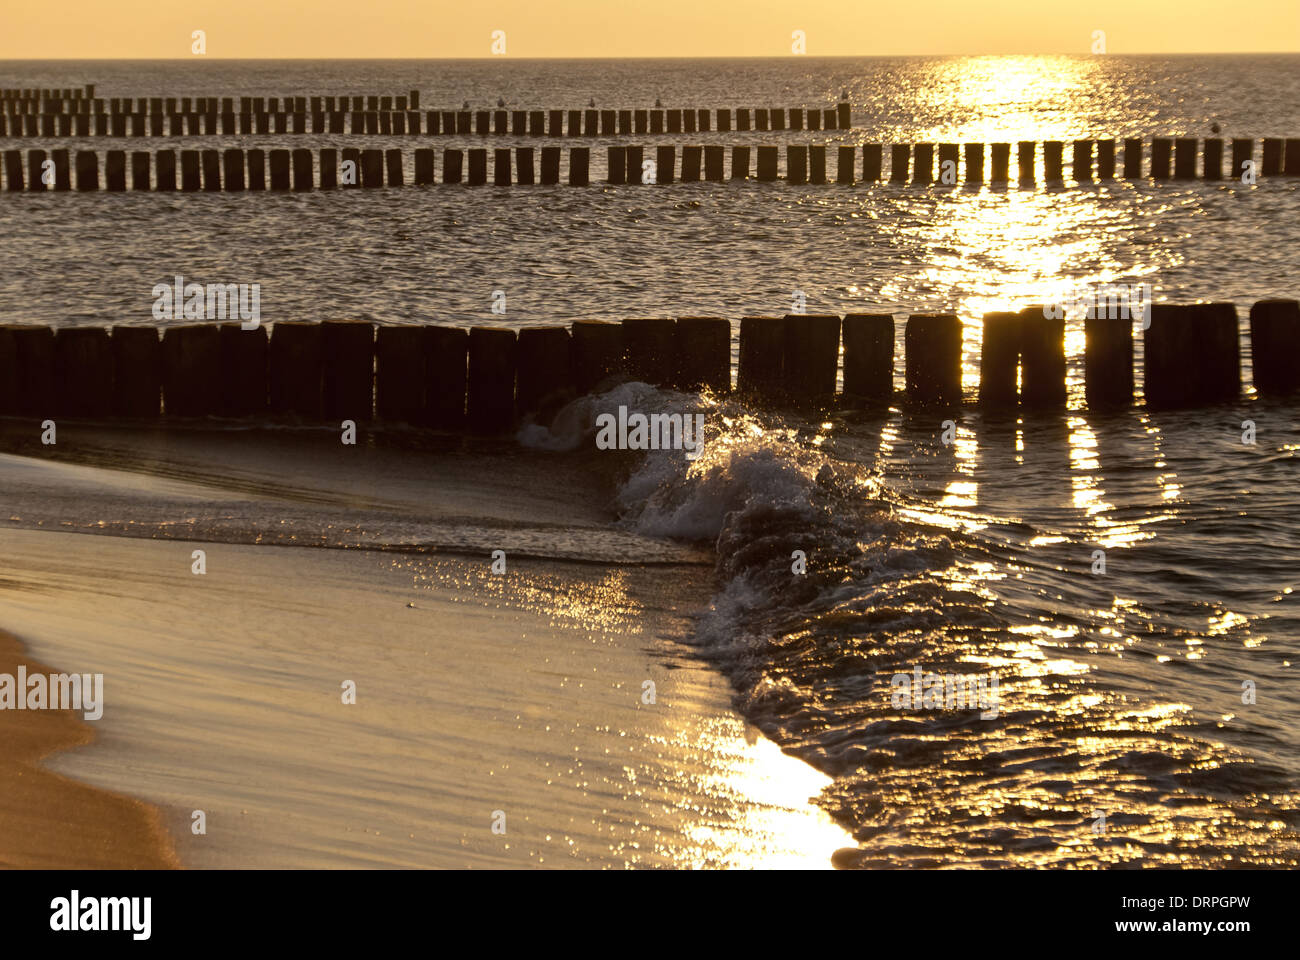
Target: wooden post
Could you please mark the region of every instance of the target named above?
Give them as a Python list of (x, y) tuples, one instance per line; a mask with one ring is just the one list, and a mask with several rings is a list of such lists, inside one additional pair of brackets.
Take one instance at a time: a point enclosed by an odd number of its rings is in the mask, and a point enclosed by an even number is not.
[(1133, 399), (1133, 320), (1129, 317), (1096, 309), (1085, 320), (1085, 395), (1089, 409), (1131, 404)]
[(1300, 389), (1300, 304), (1295, 300), (1265, 300), (1254, 303), (1250, 310), (1250, 330), (1253, 382), (1258, 393), (1262, 395), (1284, 395)]
[(500, 327), (475, 327), (470, 330), (469, 338), (468, 395), (468, 420), (471, 430), (482, 433), (498, 433), (508, 430), (513, 425), (515, 413), (516, 334), (514, 330)]
[(304, 148), (297, 148), (292, 151), (293, 180), (294, 190), (300, 192), (312, 190), (314, 185), (313, 178), (313, 160), (311, 150)]
[(965, 165), (965, 183), (982, 183), (984, 179), (984, 143), (968, 143), (963, 146)]
[(1153, 138), (1151, 144), (1151, 179), (1156, 180), (1166, 180), (1171, 178), (1172, 140), (1168, 138)]
[(1064, 407), (1066, 400), (1066, 364), (1064, 348), (1064, 317), (1056, 318), (1046, 316), (1047, 312), (1041, 304), (1020, 310), (1021, 401), (1025, 405), (1043, 407)]
[(823, 184), (827, 183), (826, 174), (826, 146), (822, 144), (814, 144), (809, 146), (809, 182), (813, 184)]
[(1282, 171), (1283, 141), (1277, 138), (1266, 138), (1263, 140), (1262, 159), (1260, 173), (1265, 176), (1273, 176), (1280, 175)]
[(933, 183), (935, 178), (934, 165), (934, 148), (932, 144), (914, 144), (912, 148), (913, 168), (913, 183), (928, 184)]
[(1223, 176), (1222, 167), (1223, 147), (1224, 143), (1221, 138), (1207, 138), (1204, 143), (1202, 162), (1202, 177), (1206, 180), (1221, 180)]
[(1096, 142), (1097, 158), (1097, 180), (1114, 180), (1115, 168), (1115, 139), (1101, 139)]
[(94, 151), (78, 151), (76, 157), (76, 185), (78, 191), (99, 191), (98, 158)]
[(1015, 312), (990, 312), (983, 315), (979, 397), (980, 404), (989, 408), (1015, 406), (1018, 398), (1018, 376), (1020, 353), (1020, 318)]
[(673, 383), (677, 372), (676, 341), (676, 322), (671, 318), (632, 318), (623, 320), (623, 334), (626, 356), (627, 372), (631, 379), (657, 386), (668, 386)]
[(416, 148), (415, 153), (415, 164), (414, 181), (416, 185), (425, 185), (435, 183), (434, 152), (431, 148)]
[(895, 328), (893, 315), (884, 314), (865, 315), (851, 314), (844, 317), (842, 328), (843, 350), (843, 391), (845, 395), (875, 401), (888, 401), (893, 396), (893, 377)]
[(546, 185), (554, 185), (559, 183), (560, 157), (560, 147), (542, 147), (541, 152), (541, 184)]
[(164, 409), (168, 416), (201, 417), (220, 413), (222, 392), (221, 385), (220, 352), (218, 328), (214, 325), (182, 325), (165, 327), (162, 344)]
[(111, 331), (110, 342), (113, 361), (113, 394), (112, 411), (114, 416), (128, 418), (154, 418), (160, 414), (162, 385), (161, 342), (158, 329), (152, 326), (114, 326)]
[(784, 317), (745, 317), (741, 320), (737, 391), (747, 397), (771, 401), (780, 400), (784, 387), (784, 359), (786, 322)]
[(724, 147), (715, 145), (704, 147), (705, 179), (711, 181), (722, 181), (724, 177), (724, 164), (725, 158)]
[[(787, 182), (794, 184), (802, 184), (807, 182), (807, 147), (803, 145), (796, 145), (792, 144), (787, 146)], [(761, 161), (762, 153), (760, 147), (760, 179), (764, 179), (761, 173)]]
[(941, 183), (946, 183), (943, 178), (947, 172), (951, 174), (951, 185), (956, 185), (958, 177), (958, 167), (959, 149), (957, 144), (951, 143), (941, 143), (938, 148), (939, 168), (939, 179)]
[(155, 159), (155, 190), (161, 192), (176, 191), (176, 155), (174, 151), (169, 150), (157, 151)]
[(322, 324), (316, 323), (279, 321), (275, 323), (270, 336), (269, 396), (271, 413), (319, 420), (323, 413), (324, 341)]
[(882, 145), (878, 143), (865, 143), (863, 147), (863, 180), (868, 183), (875, 183), (881, 180), (883, 167), (882, 160)]
[(1093, 140), (1074, 140), (1073, 145), (1072, 172), (1075, 182), (1084, 183), (1092, 182), (1094, 178), (1092, 166), (1093, 158)]
[[(384, 153), (380, 148), (361, 150), (361, 183), (363, 188), (379, 188), (383, 186), (384, 178)], [(273, 188), (275, 167), (273, 162), (272, 168), (273, 176)], [(274, 160), (275, 151), (272, 151), (272, 159)], [(271, 337), (274, 341), (274, 332)]]
[(621, 324), (588, 320), (580, 320), (573, 323), (572, 328), (575, 384), (578, 395), (589, 394), (609, 378), (622, 372), (624, 363), (623, 329)]
[(460, 430), (465, 423), (468, 386), (468, 367), (469, 333), (464, 329), (442, 326), (423, 327), (425, 381), (423, 423), (444, 430)]
[(266, 327), (260, 324), (251, 330), (245, 330), (238, 324), (221, 324), (218, 329), (222, 395), (219, 404), (219, 411), (222, 416), (237, 418), (261, 416), (266, 412), (268, 401), (269, 350)]
[(1063, 181), (1063, 141), (1047, 141), (1043, 143), (1044, 163), (1044, 180), (1049, 183), (1058, 183)]
[(1009, 182), (1010, 143), (993, 143), (990, 148), (991, 158), (991, 182), (997, 184), (1005, 184)]
[(730, 179), (735, 180), (749, 179), (750, 161), (750, 148), (746, 146), (733, 146)]
[(449, 184), (462, 182), (462, 168), (464, 156), (463, 151), (449, 148), (444, 150), (443, 163), (443, 183)]
[(487, 169), (487, 154), (485, 148), (469, 148), (468, 153), (468, 173), (467, 184), (472, 185), (486, 185)]
[(774, 181), (778, 179), (778, 157), (777, 146), (758, 146), (757, 151), (757, 180), (762, 181)]
[(1033, 184), (1036, 180), (1035, 171), (1035, 159), (1036, 143), (1031, 141), (1019, 141), (1017, 147), (1019, 183), (1025, 185)]
[(1188, 306), (1155, 303), (1151, 308), (1150, 326), (1144, 333), (1144, 391), (1147, 406), (1153, 409), (1167, 409), (1235, 399), (1239, 391), (1239, 341), (1235, 308), (1230, 304), (1198, 304)]
[(912, 315), (908, 318), (905, 330), (905, 377), (908, 400), (914, 403), (958, 404), (962, 397), (961, 373), (962, 349), (962, 331), (959, 319), (954, 315)]
[(512, 184), (512, 176), (511, 165), (512, 161), (511, 150), (507, 147), (494, 149), (493, 159), (494, 163), (493, 176), (494, 185), (501, 186), (508, 186)]
[(524, 328), (518, 333), (516, 406), (519, 417), (533, 417), (545, 422), (561, 406), (573, 397), (572, 345), (569, 330), (561, 326)]
[(701, 179), (702, 157), (703, 148), (700, 146), (688, 145), (682, 147), (681, 181), (686, 182), (696, 182)]
[(369, 420), (374, 412), (375, 328), (368, 320), (331, 320), (321, 324), (322, 350), (323, 354), (322, 405), (324, 416), (330, 420), (353, 420), (359, 423)]
[(824, 404), (834, 398), (840, 339), (840, 317), (830, 315), (792, 314), (785, 317), (784, 333), (783, 383), (785, 395), (793, 401), (801, 403)]
[(113, 364), (108, 329), (101, 327), (66, 327), (58, 330), (55, 339), (55, 369), (54, 408), (58, 415), (71, 417), (105, 417), (112, 409)]
[(394, 326), (380, 325), (377, 330), (375, 343), (376, 365), (376, 416), (382, 420), (419, 424), (425, 420), (426, 396), (427, 328), (419, 326)]
[(1240, 180), (1244, 173), (1246, 164), (1253, 160), (1254, 140), (1250, 139), (1235, 138), (1231, 140), (1232, 154), (1232, 168), (1229, 175), (1233, 179)]
[(891, 159), (890, 180), (894, 183), (907, 183), (909, 178), (909, 169), (911, 148), (909, 144), (892, 144), (891, 149)]
[[(151, 187), (151, 154), (146, 151), (132, 151), (131, 158), (132, 191), (149, 191)], [(125, 151), (106, 151), (106, 189), (119, 192), (125, 190)]]
[(842, 146), (837, 147), (837, 173), (836, 182), (842, 184), (854, 184), (855, 150), (853, 146)]
[(1136, 138), (1126, 138), (1124, 142), (1124, 162), (1123, 175), (1125, 179), (1142, 179), (1142, 158), (1143, 144), (1141, 140)]
[(533, 185), (536, 181), (534, 162), (534, 147), (519, 147), (515, 149), (516, 165), (516, 182), (523, 185)]
[(723, 318), (683, 317), (676, 321), (674, 333), (674, 350), (676, 361), (674, 385), (677, 389), (688, 391), (708, 390), (717, 393), (728, 393), (731, 388), (730, 359), (731, 330), (729, 321)]
[(668, 145), (661, 145), (656, 148), (656, 182), (660, 184), (673, 183), (675, 175), (675, 147)]
[(589, 182), (589, 168), (590, 150), (586, 147), (575, 147), (570, 150), (569, 161), (569, 185), (574, 186), (586, 186)]

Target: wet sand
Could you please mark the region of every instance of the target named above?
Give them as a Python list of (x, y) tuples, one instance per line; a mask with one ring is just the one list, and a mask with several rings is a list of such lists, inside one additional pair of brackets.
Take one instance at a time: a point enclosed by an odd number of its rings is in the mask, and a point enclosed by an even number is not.
[[(42, 762), (53, 753), (91, 744), (96, 734), (78, 710), (4, 710), (0, 712), (0, 855), (0, 866), (8, 868), (53, 869), (153, 869), (178, 867), (176, 854), (156, 808), (129, 797), (83, 784), (46, 768)], [(19, 665), (25, 665), (28, 675), (51, 672), (50, 668), (28, 657), (18, 639), (0, 630), (0, 673), (16, 675)]]

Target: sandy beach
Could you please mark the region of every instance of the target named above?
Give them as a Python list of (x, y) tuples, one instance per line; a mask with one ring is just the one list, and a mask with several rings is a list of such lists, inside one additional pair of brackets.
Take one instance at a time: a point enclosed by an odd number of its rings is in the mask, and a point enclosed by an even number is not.
[[(749, 728), (730, 705), (731, 689), (685, 643), (712, 587), (712, 565), (649, 540), (639, 561), (634, 538), (611, 529), (596, 503), (596, 479), (563, 457), (531, 454), (521, 460), (462, 449), (454, 458), (408, 450), (366, 464), (366, 485), (328, 456), (276, 488), (261, 479), (314, 439), (299, 436), (144, 439), (127, 431), (82, 448), (83, 464), (0, 455), (13, 511), (0, 535), (4, 621), (42, 658), (63, 668), (104, 673), (105, 705), (95, 746), (55, 757), (50, 782), (84, 782), (156, 803), (183, 865), (196, 867), (823, 866), (852, 839), (810, 801), (830, 780)], [(379, 531), (436, 530), (463, 548), (337, 549), (275, 545), (279, 525), (325, 538), (342, 529), (362, 542)], [(206, 516), (229, 541), (246, 525), (264, 531), (271, 543), (202, 541), (183, 528), (154, 529), (154, 516)], [(489, 543), (521, 544), (503, 576), (492, 572)], [(139, 445), (168, 444), (168, 477), (158, 477)], [(68, 532), (84, 514), (120, 535)], [(562, 555), (610, 552), (611, 562), (579, 564)], [(206, 573), (192, 572), (195, 549), (205, 550)], [(535, 483), (523, 484), (515, 470), (525, 464)], [(196, 810), (204, 813), (205, 833), (193, 831)], [(355, 684), (355, 703), (345, 703), (346, 684)], [(41, 503), (63, 520), (40, 516)], [(492, 518), (484, 506), (507, 505)]]
[[(0, 711), (0, 730), (5, 748), (0, 754), (0, 867), (44, 869), (76, 868), (81, 869), (169, 868), (179, 865), (171, 840), (164, 829), (157, 808), (106, 789), (92, 787), (50, 770), (45, 762), (52, 754), (92, 743), (95, 738), (91, 725), (75, 710), (14, 711)], [(0, 630), (0, 674), (16, 675), (21, 664), (29, 674), (51, 672), (49, 668), (28, 656), (16, 638)]]

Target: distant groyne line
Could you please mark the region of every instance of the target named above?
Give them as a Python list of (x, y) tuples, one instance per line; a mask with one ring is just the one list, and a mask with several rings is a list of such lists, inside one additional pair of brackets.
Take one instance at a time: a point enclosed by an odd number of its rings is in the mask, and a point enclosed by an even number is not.
[[(1116, 167), (1115, 141), (1075, 141), (1067, 180), (1063, 142), (1043, 142), (1040, 168), (1037, 142), (1017, 143), (1017, 169), (1012, 179), (1010, 144), (866, 144), (860, 145), (786, 144), (783, 155), (778, 146), (708, 145), (607, 146), (604, 181), (592, 179), (590, 147), (538, 147), (446, 149), (414, 149), (411, 182), (477, 185), (628, 184), (750, 180), (804, 184), (910, 184), (934, 188), (976, 185), (1084, 185), (1119, 179), (1165, 181), (1236, 179), (1238, 170), (1248, 183), (1257, 176), (1300, 176), (1300, 139), (1264, 140), (1257, 154), (1255, 140), (1230, 141), (1231, 166), (1224, 172), (1225, 141), (1157, 139), (1150, 143), (1149, 163), (1144, 163), (1144, 143), (1125, 140), (1121, 166)], [(231, 148), (140, 151), (106, 150), (102, 156), (95, 150), (37, 149), (3, 151), (5, 192), (82, 191), (136, 191), (227, 192), (399, 186), (407, 184), (407, 157), (402, 149)]]
[(0, 138), (108, 137), (125, 138), (278, 134), (606, 137), (708, 133), (846, 130), (852, 126), (849, 103), (811, 107), (700, 108), (420, 109), (418, 90), (402, 96), (253, 97), (141, 98), (39, 100), (0, 97)]
[[(954, 314), (916, 314), (904, 320), (903, 393), (895, 393), (897, 320), (890, 314), (747, 316), (739, 322), (737, 381), (732, 385), (732, 321), (714, 317), (647, 318), (528, 328), (377, 325), (364, 321), (284, 322), (244, 329), (236, 323), (95, 327), (0, 326), (0, 415), (37, 418), (292, 417), (307, 421), (378, 420), (487, 433), (508, 431), (525, 417), (554, 412), (561, 403), (621, 378), (688, 390), (706, 389), (775, 405), (887, 404), (895, 402), (946, 409), (971, 401), (984, 409), (1066, 409), (1065, 321), (1032, 307), (984, 316), (978, 395), (965, 397), (962, 384), (963, 324)], [(1172, 409), (1236, 400), (1242, 389), (1237, 307), (1231, 303), (1153, 306), (1143, 336), (1146, 407)], [(1287, 395), (1300, 390), (1300, 301), (1264, 300), (1249, 308), (1255, 390), (1261, 395)], [(1134, 321), (1108, 315), (1085, 319), (1085, 392), (1088, 409), (1119, 409), (1134, 403)]]

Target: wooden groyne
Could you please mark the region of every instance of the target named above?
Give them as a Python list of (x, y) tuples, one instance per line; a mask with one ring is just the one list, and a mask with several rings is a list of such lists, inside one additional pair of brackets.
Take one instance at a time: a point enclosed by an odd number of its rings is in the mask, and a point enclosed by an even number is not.
[(421, 109), (419, 90), (403, 95), (94, 98), (92, 85), (85, 90), (0, 91), (0, 137), (133, 137), (237, 135), (278, 133), (315, 134), (600, 137), (728, 132), (811, 131), (851, 129), (851, 109), (847, 101), (818, 107), (705, 108), (465, 109)]
[[(592, 177), (591, 147), (539, 147), (487, 148), (416, 148), (410, 161), (401, 148), (244, 149), (179, 150), (182, 177), (177, 187), (177, 150), (130, 151), (130, 190), (237, 191), (266, 189), (265, 168), (270, 158), (270, 189), (302, 190), (435, 184), (504, 185), (559, 184), (562, 158), (572, 186), (600, 182), (616, 185), (735, 180), (782, 181), (794, 184), (913, 184), (932, 189), (983, 184), (1009, 186), (1010, 144), (939, 144), (940, 173), (936, 175), (934, 145), (836, 145), (833, 154), (825, 144), (787, 144), (783, 153), (777, 146), (655, 145), (652, 153), (639, 145), (606, 147), (604, 178)], [(35, 148), (3, 151), (5, 192), (126, 190), (127, 151), (100, 151)], [(1045, 150), (1045, 177), (1039, 180), (1034, 143), (1018, 143), (1019, 186), (1076, 184), (1084, 186), (1116, 177), (1113, 162), (1093, 166), (1092, 142), (1077, 144), (1070, 179), (1065, 176), (1061, 149)], [(1187, 147), (1181, 166), (1164, 166), (1158, 151), (1152, 151), (1150, 167), (1143, 168), (1141, 146), (1125, 150), (1121, 179), (1192, 180), (1199, 168), (1203, 180), (1225, 180), (1224, 171), (1208, 159), (1222, 156), (1222, 142), (1206, 140), (1202, 166), (1195, 165), (1196, 152)], [(1255, 164), (1255, 140), (1232, 141), (1233, 159), (1263, 176), (1300, 175), (1300, 141), (1276, 141), (1276, 150), (1265, 149), (1263, 163)], [(991, 176), (985, 181), (985, 146), (990, 147)]]
[[(308, 421), (388, 421), (488, 433), (508, 431), (525, 417), (550, 415), (565, 401), (620, 380), (632, 379), (685, 390), (731, 391), (732, 322), (719, 317), (686, 317), (596, 321), (530, 328), (375, 325), (365, 321), (283, 322), (246, 330), (236, 323), (98, 327), (0, 326), (0, 415), (37, 418), (288, 417)], [(968, 398), (963, 394), (962, 363), (965, 324), (954, 314), (915, 314), (903, 321), (902, 396), (895, 394), (897, 320), (890, 314), (747, 316), (740, 321), (736, 391), (749, 400), (791, 405), (894, 402), (952, 407), (968, 401), (985, 408), (1064, 409), (1067, 401), (1064, 320), (1047, 318), (1040, 306), (984, 316), (978, 394)], [(1230, 303), (1182, 305), (1156, 304), (1143, 335), (1145, 358), (1144, 402), (1153, 410), (1233, 401), (1242, 389), (1237, 309)], [(1249, 308), (1249, 332), (1255, 391), (1262, 396), (1300, 392), (1300, 301), (1264, 300)], [(1134, 403), (1134, 321), (1100, 315), (1085, 320), (1084, 380), (1088, 409), (1116, 408)]]

